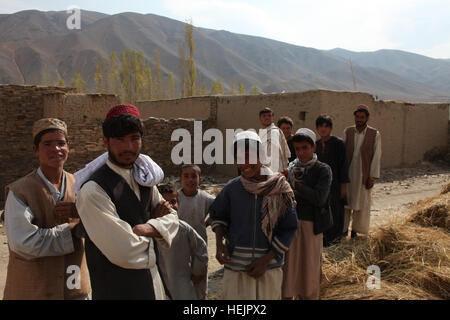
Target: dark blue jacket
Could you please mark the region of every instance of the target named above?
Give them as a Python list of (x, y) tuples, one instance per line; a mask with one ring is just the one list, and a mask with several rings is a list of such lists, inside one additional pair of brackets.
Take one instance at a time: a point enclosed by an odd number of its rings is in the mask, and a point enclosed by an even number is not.
[(225, 268), (237, 271), (242, 271), (253, 261), (265, 255), (271, 250), (275, 253), (275, 258), (268, 264), (268, 269), (279, 267), (284, 263), (284, 254), (288, 249), (297, 229), (298, 224), (296, 210), (294, 207), (288, 208), (285, 213), (278, 220), (273, 231), (273, 236), (270, 244), (262, 230), (261, 223), (261, 216), (262, 196), (257, 196), (245, 190), (239, 176), (229, 181), (223, 189), (217, 196), (209, 210), (213, 229), (219, 225), (224, 225), (227, 230), (226, 237), (227, 247), (231, 256), (231, 262), (226, 264)]

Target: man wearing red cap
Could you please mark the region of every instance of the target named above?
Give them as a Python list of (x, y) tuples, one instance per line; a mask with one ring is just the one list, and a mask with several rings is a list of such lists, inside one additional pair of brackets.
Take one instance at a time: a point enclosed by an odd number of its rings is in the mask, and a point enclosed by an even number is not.
[[(89, 176), (79, 191), (76, 205), (86, 233), (86, 255), (91, 281), (93, 299), (165, 299), (165, 293), (156, 263), (156, 255), (157, 245), (169, 247), (178, 230), (178, 221), (177, 214), (163, 198), (156, 187), (161, 177), (148, 179), (149, 174), (156, 176), (159, 168), (154, 162), (150, 163), (150, 169), (143, 174), (149, 183), (144, 183), (139, 174), (145, 167), (139, 165), (138, 160), (142, 160), (140, 153), (142, 146), (143, 127), (138, 109), (131, 105), (117, 105), (109, 111), (103, 124), (103, 142), (108, 151), (108, 159)], [(150, 216), (160, 217), (151, 220)]]
[(344, 131), (344, 139), (346, 146), (347, 156), (350, 163), (349, 172), (350, 183), (347, 184), (347, 196), (348, 204), (345, 208), (344, 230), (344, 237), (347, 235), (350, 222), (350, 218), (352, 218), (351, 235), (352, 238), (356, 237), (358, 233), (367, 234), (369, 230), (371, 201), (371, 190), (376, 179), (380, 177), (381, 141), (380, 133), (375, 129), (367, 125), (370, 116), (369, 109), (366, 105), (359, 105), (354, 112), (355, 126), (348, 127)]

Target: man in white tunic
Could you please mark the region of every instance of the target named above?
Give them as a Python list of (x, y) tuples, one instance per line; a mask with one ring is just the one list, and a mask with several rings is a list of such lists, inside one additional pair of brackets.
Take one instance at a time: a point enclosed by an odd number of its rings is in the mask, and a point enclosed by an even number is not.
[(350, 162), (349, 173), (350, 182), (347, 186), (347, 196), (348, 204), (345, 208), (344, 233), (346, 237), (349, 228), (350, 220), (352, 217), (351, 238), (356, 237), (358, 233), (367, 234), (369, 230), (371, 201), (371, 190), (374, 184), (374, 181), (380, 177), (381, 139), (379, 131), (367, 125), (370, 115), (368, 106), (363, 105), (359, 105), (354, 112), (355, 122), (355, 126), (349, 127), (344, 130), (344, 141), (346, 145), (347, 155)]
[[(138, 109), (131, 105), (120, 105), (114, 107), (109, 111), (103, 124), (104, 143), (108, 150), (108, 158), (106, 163), (93, 173), (82, 186), (78, 194), (76, 205), (87, 235), (86, 240), (86, 255), (91, 281), (93, 299), (165, 299), (165, 293), (156, 263), (156, 255), (157, 245), (169, 247), (178, 230), (178, 219), (176, 213), (162, 197), (155, 185), (159, 182), (161, 177), (144, 186), (136, 178), (136, 172), (142, 169), (136, 165), (142, 145), (143, 128)], [(151, 213), (160, 218), (150, 219)], [(159, 172), (159, 168), (149, 172)]]
[(262, 127), (260, 130), (259, 135), (266, 155), (267, 165), (274, 173), (286, 171), (291, 153), (285, 137), (282, 131), (274, 123), (274, 114), (272, 110), (266, 107), (259, 112), (259, 119)]

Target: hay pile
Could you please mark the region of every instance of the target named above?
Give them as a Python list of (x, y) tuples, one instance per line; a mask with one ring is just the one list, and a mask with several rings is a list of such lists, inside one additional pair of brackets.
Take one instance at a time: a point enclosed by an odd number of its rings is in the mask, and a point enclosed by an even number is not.
[[(441, 195), (419, 202), (410, 216), (402, 220), (393, 220), (368, 235), (368, 237), (346, 240), (337, 245), (324, 249), (323, 274), (321, 293), (321, 299), (418, 299), (450, 299), (450, 230), (449, 226), (450, 206), (450, 182), (443, 189)], [(369, 276), (366, 269), (371, 265), (378, 265), (381, 271), (381, 289), (368, 290), (366, 283)]]

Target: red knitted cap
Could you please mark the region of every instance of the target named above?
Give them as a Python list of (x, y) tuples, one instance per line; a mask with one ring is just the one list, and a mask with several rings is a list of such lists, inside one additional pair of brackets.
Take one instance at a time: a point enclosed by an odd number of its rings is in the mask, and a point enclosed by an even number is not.
[(113, 107), (109, 110), (106, 116), (106, 120), (110, 119), (110, 118), (118, 116), (122, 114), (128, 114), (133, 115), (139, 118), (140, 118), (140, 114), (139, 111), (136, 106), (129, 104), (121, 104)]

